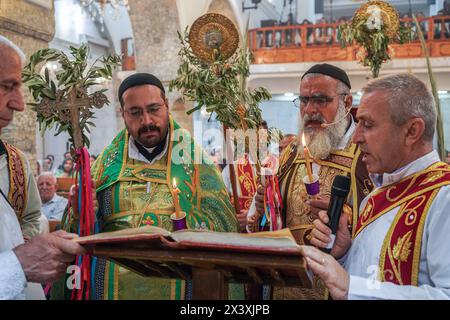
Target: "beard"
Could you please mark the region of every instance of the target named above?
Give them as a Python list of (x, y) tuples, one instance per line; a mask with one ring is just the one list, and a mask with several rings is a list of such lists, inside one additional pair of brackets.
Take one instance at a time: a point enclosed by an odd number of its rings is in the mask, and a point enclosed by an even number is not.
[(306, 142), (309, 150), (312, 156), (317, 159), (325, 159), (330, 155), (331, 151), (336, 150), (346, 131), (349, 123), (349, 118), (344, 119), (346, 112), (344, 105), (340, 104), (335, 117), (332, 122), (338, 121), (339, 119), (343, 119), (335, 124), (324, 128), (318, 127), (320, 128), (308, 127), (306, 126), (311, 120), (325, 125), (326, 121), (320, 114), (314, 114), (311, 116), (307, 115), (302, 119), (300, 121), (299, 139), (301, 139), (302, 132), (304, 133)]

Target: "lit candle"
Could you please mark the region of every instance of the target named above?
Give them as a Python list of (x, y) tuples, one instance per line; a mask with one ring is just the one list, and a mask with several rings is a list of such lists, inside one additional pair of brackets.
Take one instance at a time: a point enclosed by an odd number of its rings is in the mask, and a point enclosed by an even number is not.
[(313, 177), (311, 163), (309, 150), (306, 145), (305, 136), (303, 132), (302, 137), (302, 142), (304, 149), (304, 157), (305, 157), (307, 173), (310, 184), (311, 183), (313, 182)]
[(180, 207), (178, 195), (180, 192), (179, 188), (177, 187), (177, 183), (175, 178), (173, 178), (173, 190), (172, 188), (174, 202), (175, 212), (176, 218), (178, 219), (180, 217), (181, 207)]

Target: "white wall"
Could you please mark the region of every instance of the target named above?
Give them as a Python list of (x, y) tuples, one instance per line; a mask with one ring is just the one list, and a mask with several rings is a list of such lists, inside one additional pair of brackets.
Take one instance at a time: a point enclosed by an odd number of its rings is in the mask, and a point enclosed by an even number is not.
[(117, 54), (121, 54), (121, 40), (127, 38), (134, 38), (130, 18), (126, 7), (121, 6), (115, 11), (110, 4), (106, 6), (104, 24), (109, 36), (110, 40), (113, 44), (113, 48)]

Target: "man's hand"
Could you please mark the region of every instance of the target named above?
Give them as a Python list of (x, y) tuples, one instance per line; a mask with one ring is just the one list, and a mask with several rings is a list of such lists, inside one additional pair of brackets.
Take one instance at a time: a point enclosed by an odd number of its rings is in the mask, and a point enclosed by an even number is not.
[[(314, 220), (313, 224), (315, 228), (311, 231), (311, 244), (319, 248), (326, 248), (331, 241), (331, 229), (326, 225), (329, 221), (328, 215), (326, 211), (319, 211), (318, 215), (319, 219)], [(333, 247), (331, 251), (331, 255), (337, 259), (341, 258), (347, 252), (351, 245), (351, 235), (347, 225), (348, 219), (347, 215), (341, 213), (338, 229), (336, 233), (336, 238)]]
[(305, 202), (310, 206), (310, 211), (314, 219), (317, 219), (319, 211), (328, 209), (330, 200), (330, 198), (331, 197), (327, 196), (320, 195), (315, 197), (315, 199), (311, 199)]
[(33, 238), (27, 243), (21, 245), (13, 249), (20, 263), (28, 281), (40, 283), (46, 283), (55, 281), (62, 277), (66, 272), (68, 264), (74, 261), (76, 255), (82, 255), (87, 252), (77, 243), (71, 240), (78, 236), (64, 231), (60, 230), (53, 233), (43, 235), (39, 235)]
[[(70, 189), (69, 194), (70, 204), (73, 209), (73, 212), (78, 213), (78, 186), (76, 185), (72, 185)], [(96, 212), (98, 208), (98, 202), (97, 200), (95, 183), (92, 179), (91, 183), (92, 185), (92, 196), (94, 208), (94, 212)]]
[(249, 217), (247, 215), (247, 225), (251, 226), (252, 225), (256, 222), (257, 214), (255, 214)]
[(237, 218), (240, 226), (240, 231), (244, 231), (246, 228), (247, 224), (247, 220), (248, 210), (242, 209), (241, 210), (239, 214), (237, 214)]
[(260, 184), (258, 185), (255, 197), (255, 204), (257, 213), (260, 215), (264, 214), (265, 210), (264, 205), (264, 197), (265, 187), (267, 182), (264, 184)]
[(340, 264), (331, 256), (311, 246), (301, 246), (302, 253), (306, 260), (308, 267), (317, 275), (322, 279), (327, 287), (332, 298), (336, 300), (343, 300), (348, 298), (348, 293), (350, 281), (350, 276)]

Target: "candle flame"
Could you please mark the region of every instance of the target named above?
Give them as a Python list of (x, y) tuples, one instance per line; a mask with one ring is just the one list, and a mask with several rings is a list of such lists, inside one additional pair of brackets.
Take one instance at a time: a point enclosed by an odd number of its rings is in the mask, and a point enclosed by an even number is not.
[(306, 145), (305, 136), (303, 132), (302, 137), (302, 144), (304, 148)]

